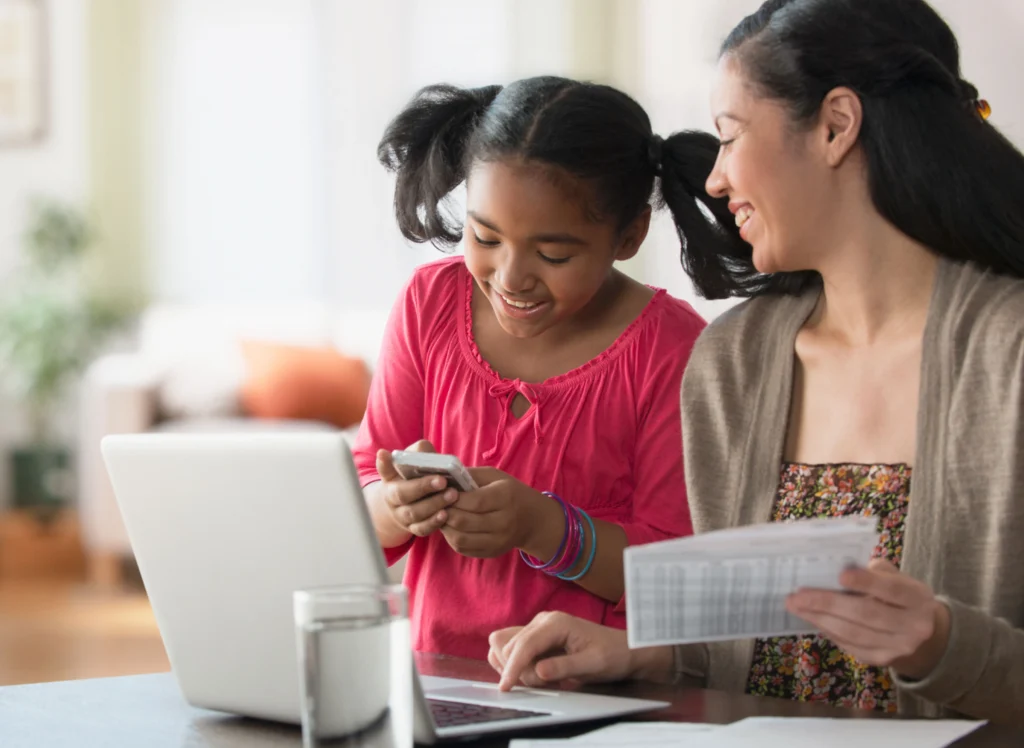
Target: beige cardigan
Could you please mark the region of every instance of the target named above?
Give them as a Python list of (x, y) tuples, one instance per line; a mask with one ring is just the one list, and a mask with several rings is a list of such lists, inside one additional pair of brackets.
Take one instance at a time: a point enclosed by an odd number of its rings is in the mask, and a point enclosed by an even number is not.
[[(950, 606), (952, 627), (948, 650), (933, 674), (920, 683), (897, 680), (899, 711), (914, 716), (969, 716), (1024, 725), (1024, 282), (984, 273), (975, 267), (941, 261), (924, 334), (916, 452), (902, 562), (902, 571), (929, 584)], [(683, 380), (682, 405), (686, 483), (696, 533), (769, 521), (777, 488), (791, 398), (796, 335), (816, 305), (818, 290), (799, 297), (756, 297), (729, 311), (705, 330), (695, 346)], [(711, 688), (741, 693), (745, 687), (753, 654), (752, 640), (679, 647), (676, 660), (682, 673)]]

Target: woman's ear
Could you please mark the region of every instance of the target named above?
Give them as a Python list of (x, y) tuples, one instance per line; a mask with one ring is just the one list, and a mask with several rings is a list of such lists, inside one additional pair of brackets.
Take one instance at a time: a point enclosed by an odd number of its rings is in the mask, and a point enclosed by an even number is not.
[(821, 106), (819, 126), (823, 135), (825, 154), (829, 166), (836, 167), (842, 164), (857, 142), (863, 120), (863, 109), (860, 99), (854, 91), (845, 87), (838, 87), (827, 94)]
[(632, 259), (638, 252), (649, 231), (652, 212), (651, 206), (647, 206), (625, 229), (620, 235), (620, 240), (615, 260), (622, 261)]

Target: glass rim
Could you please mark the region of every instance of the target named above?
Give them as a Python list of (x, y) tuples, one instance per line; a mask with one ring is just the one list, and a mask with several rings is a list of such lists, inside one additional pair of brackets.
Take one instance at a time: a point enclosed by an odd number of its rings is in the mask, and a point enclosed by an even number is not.
[(340, 584), (306, 587), (293, 591), (293, 600), (297, 602), (301, 601), (330, 600), (339, 601), (365, 599), (388, 599), (398, 597), (408, 598), (408, 589), (403, 584), (383, 583), (379, 584), (369, 583)]
[[(294, 623), (298, 626), (307, 626), (327, 618), (356, 620), (366, 618), (366, 613), (352, 613), (340, 612), (346, 607), (354, 604), (357, 608), (367, 605), (376, 606), (383, 605), (389, 610), (382, 618), (390, 620), (408, 619), (409, 594), (404, 585), (372, 584), (349, 584), (331, 585), (295, 590), (292, 597), (292, 604)], [(373, 618), (381, 618), (379, 614)]]

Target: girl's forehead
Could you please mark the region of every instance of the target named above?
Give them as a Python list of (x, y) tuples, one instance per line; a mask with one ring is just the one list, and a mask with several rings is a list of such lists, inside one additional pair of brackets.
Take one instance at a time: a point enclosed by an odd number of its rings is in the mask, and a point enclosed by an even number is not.
[(475, 161), (467, 176), (467, 207), (472, 211), (486, 211), (490, 213), (518, 213), (518, 219), (556, 220), (563, 223), (589, 224), (594, 222), (593, 208), (594, 196), (592, 187), (585, 181), (556, 166), (539, 162), (508, 159), (495, 161)]

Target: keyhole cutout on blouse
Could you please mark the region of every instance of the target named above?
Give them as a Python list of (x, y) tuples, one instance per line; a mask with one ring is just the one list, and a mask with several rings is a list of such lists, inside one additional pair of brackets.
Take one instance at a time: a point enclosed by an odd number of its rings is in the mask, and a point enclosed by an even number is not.
[(518, 393), (510, 405), (512, 417), (519, 420), (527, 411), (531, 405), (530, 401), (521, 393)]

